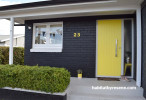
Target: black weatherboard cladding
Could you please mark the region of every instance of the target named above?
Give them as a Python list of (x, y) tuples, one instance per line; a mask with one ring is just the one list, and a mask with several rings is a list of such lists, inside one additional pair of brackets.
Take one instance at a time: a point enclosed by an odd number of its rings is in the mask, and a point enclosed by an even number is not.
[(144, 1), (144, 3), (142, 5), (142, 48), (143, 46), (142, 51), (142, 86), (144, 89), (144, 96), (146, 99), (146, 1)]
[[(26, 26), (25, 33), (25, 57), (24, 61), (25, 65), (37, 65), (47, 66), (64, 67), (68, 69), (71, 73), (72, 78), (77, 76), (77, 71), (78, 69), (82, 69), (83, 71), (83, 77), (95, 77), (95, 73), (96, 69), (95, 65), (96, 59), (96, 20), (99, 19), (103, 19), (128, 18), (135, 17), (135, 15), (120, 15), (114, 16), (116, 15), (112, 16), (98, 16), (86, 17), (68, 18), (52, 19), (32, 20), (25, 21)], [(34, 53), (30, 52), (30, 50), (32, 47), (32, 29), (28, 29), (28, 25), (29, 26), (33, 27), (33, 23), (48, 22), (54, 22), (57, 21), (63, 21), (63, 51), (60, 53), (50, 53), (52, 52), (44, 53), (42, 52), (38, 53)], [(73, 37), (73, 33), (80, 33), (81, 35), (81, 37), (75, 38)]]
[[(32, 30), (28, 30), (26, 26), (26, 32), (25, 59), (25, 64), (30, 65), (37, 65), (35, 64), (46, 66), (46, 65), (58, 67), (64, 67), (71, 71), (72, 76), (76, 76), (76, 70), (80, 69), (79, 68), (83, 69), (84, 76), (94, 77), (95, 75), (95, 54), (96, 48), (95, 50), (96, 44), (96, 22), (94, 19), (82, 20), (74, 19), (76, 20), (68, 19), (69, 20), (61, 19), (57, 19), (53, 20), (44, 20), (30, 21), (26, 21), (26, 25), (31, 25), (32, 27), (32, 22), (37, 22), (56, 21), (63, 21), (63, 49), (62, 53), (31, 53), (29, 52), (32, 47)], [(73, 36), (74, 33), (81, 33), (81, 37), (75, 38)]]

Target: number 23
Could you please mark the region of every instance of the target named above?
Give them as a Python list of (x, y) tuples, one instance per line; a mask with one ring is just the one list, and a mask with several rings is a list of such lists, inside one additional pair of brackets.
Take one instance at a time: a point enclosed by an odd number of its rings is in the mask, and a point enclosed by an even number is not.
[(80, 33), (74, 33), (74, 37), (80, 37)]

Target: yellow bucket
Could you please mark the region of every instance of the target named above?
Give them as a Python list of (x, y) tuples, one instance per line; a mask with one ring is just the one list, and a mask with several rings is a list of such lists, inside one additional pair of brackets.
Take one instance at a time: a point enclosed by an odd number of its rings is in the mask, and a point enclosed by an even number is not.
[(82, 74), (78, 74), (78, 78), (82, 78)]

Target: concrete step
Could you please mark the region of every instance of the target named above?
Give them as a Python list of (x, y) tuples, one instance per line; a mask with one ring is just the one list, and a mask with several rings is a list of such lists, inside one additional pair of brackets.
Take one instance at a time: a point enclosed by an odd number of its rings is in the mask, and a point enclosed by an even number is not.
[(135, 96), (143, 96), (143, 89), (138, 87), (137, 86), (136, 90), (94, 90), (93, 91), (92, 86), (70, 86), (73, 88), (69, 89), (67, 93), (70, 94), (74, 93), (77, 94), (88, 94), (86, 95), (91, 94), (98, 95), (96, 94), (103, 95), (121, 95), (126, 96), (130, 95)]
[[(82, 78), (84, 79), (71, 78), (71, 82), (68, 88), (66, 94), (67, 92), (67, 100), (145, 100), (145, 98), (143, 96), (143, 88), (140, 88), (136, 86), (136, 82), (133, 80), (130, 81), (132, 82), (120, 81), (99, 81), (95, 78), (91, 79), (93, 78)], [(92, 86), (97, 87), (97, 86), (101, 87), (99, 86), (105, 87), (103, 86), (114, 87), (136, 87), (136, 91), (135, 89), (131, 90), (127, 89), (126, 90), (122, 89), (116, 90), (106, 90), (96, 89), (92, 89)]]
[(142, 97), (144, 96), (129, 96), (115, 95), (105, 95), (95, 94), (97, 95), (89, 94), (77, 94), (71, 93), (73, 94), (67, 95), (67, 100), (146, 100)]

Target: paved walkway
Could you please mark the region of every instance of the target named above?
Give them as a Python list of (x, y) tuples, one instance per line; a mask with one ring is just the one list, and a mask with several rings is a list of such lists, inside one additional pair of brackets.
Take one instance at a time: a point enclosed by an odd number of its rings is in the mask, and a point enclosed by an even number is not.
[[(99, 81), (95, 78), (82, 78), (84, 79), (71, 78), (71, 82), (67, 90), (67, 100), (145, 100), (143, 96), (143, 89), (136, 86), (136, 84), (134, 80), (131, 80), (131, 82), (121, 81)], [(118, 87), (136, 87), (136, 90), (122, 90), (124, 89), (120, 90), (98, 90), (94, 89), (93, 91), (92, 86), (94, 87), (101, 86)]]

